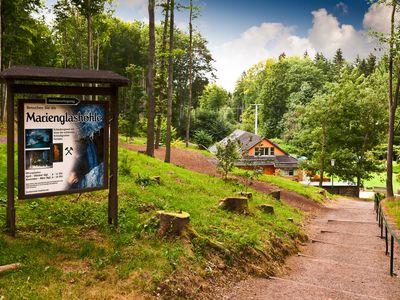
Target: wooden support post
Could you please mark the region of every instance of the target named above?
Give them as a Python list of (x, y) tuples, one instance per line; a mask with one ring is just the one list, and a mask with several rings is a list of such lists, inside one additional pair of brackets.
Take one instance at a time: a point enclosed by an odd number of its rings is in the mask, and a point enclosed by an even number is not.
[(12, 82), (7, 82), (6, 86), (7, 90), (7, 227), (11, 235), (15, 237), (16, 231), (16, 219), (15, 210), (14, 187), (14, 90)]
[(112, 87), (113, 91), (111, 97), (111, 104), (110, 106), (111, 110), (110, 133), (110, 167), (109, 190), (108, 215), (109, 224), (113, 224), (118, 227), (118, 198), (117, 191), (118, 169), (118, 115), (119, 111), (118, 104), (118, 87)]

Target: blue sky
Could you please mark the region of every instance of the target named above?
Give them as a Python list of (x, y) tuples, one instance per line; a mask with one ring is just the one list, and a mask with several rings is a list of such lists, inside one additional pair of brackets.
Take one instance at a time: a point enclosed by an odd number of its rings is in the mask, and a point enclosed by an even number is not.
[[(288, 0), (284, 1), (260, 0), (235, 1), (223, 0), (194, 0), (202, 9), (201, 15), (195, 22), (195, 26), (209, 42), (209, 46), (216, 61), (215, 66), (218, 78), (217, 83), (232, 91), (237, 80), (241, 73), (256, 63), (271, 57), (276, 57), (284, 51), (287, 55), (302, 55), (306, 49), (312, 57), (319, 50), (328, 57), (332, 57), (337, 48), (341, 47), (346, 58), (354, 60), (357, 55), (366, 56), (374, 49), (375, 43), (367, 34), (368, 29), (387, 31), (390, 13), (386, 7), (376, 5), (370, 6), (366, 0), (328, 0), (320, 1), (314, 0), (300, 1)], [(139, 19), (147, 22), (147, 0), (115, 0), (116, 6), (116, 16), (128, 21)], [(183, 29), (187, 29), (188, 11), (177, 12), (176, 20), (177, 26)], [(47, 5), (51, 5), (56, 0), (47, 0)], [(156, 17), (159, 22), (161, 17), (159, 12)], [(188, 3), (188, 0), (180, 0), (181, 3)]]

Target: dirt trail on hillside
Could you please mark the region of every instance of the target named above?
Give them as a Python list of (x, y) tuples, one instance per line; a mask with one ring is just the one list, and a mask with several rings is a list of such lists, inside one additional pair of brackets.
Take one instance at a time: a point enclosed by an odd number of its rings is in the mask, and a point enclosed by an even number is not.
[[(220, 293), (222, 299), (313, 299), (400, 299), (400, 278), (389, 276), (389, 257), (385, 255), (385, 240), (380, 238), (380, 230), (377, 225), (373, 208), (373, 202), (344, 199), (339, 199), (328, 206), (309, 226), (311, 240), (302, 250), (299, 254), (288, 259), (286, 274), (281, 274), (276, 277), (268, 279), (254, 278), (240, 282), (234, 287)], [(398, 269), (398, 259), (395, 263)]]
[[(214, 176), (219, 176), (217, 169), (217, 161), (211, 157), (207, 157), (197, 152), (183, 149), (171, 148), (171, 163), (193, 171)], [(293, 207), (309, 212), (313, 212), (322, 208), (322, 206), (307, 198), (292, 191), (279, 189), (281, 190), (281, 199)], [(250, 187), (262, 193), (268, 193), (278, 188), (275, 185), (263, 182), (253, 181)], [(129, 150), (136, 151), (145, 151), (146, 145), (137, 145), (121, 144), (121, 146)], [(155, 156), (157, 159), (164, 160), (165, 154), (165, 148), (160, 148), (155, 151)], [(242, 179), (238, 178), (244, 185), (245, 183)]]

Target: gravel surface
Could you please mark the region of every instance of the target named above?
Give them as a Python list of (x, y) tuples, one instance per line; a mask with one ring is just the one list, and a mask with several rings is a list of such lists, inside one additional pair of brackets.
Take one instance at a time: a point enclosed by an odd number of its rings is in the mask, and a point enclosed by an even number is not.
[[(270, 279), (251, 279), (240, 282), (236, 286), (225, 291), (223, 299), (400, 299), (400, 278), (389, 276), (389, 258), (385, 254), (385, 240), (380, 238), (380, 230), (377, 225), (373, 208), (373, 202), (344, 199), (331, 203), (309, 226), (311, 240), (301, 251), (298, 256), (294, 256), (288, 259), (286, 273)], [(394, 262), (398, 269), (398, 258)], [(396, 248), (395, 257), (399, 253)]]

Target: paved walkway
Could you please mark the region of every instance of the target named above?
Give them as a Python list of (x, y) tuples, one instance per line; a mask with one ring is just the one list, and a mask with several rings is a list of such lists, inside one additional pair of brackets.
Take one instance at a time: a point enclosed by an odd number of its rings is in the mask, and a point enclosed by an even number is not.
[[(372, 201), (361, 201), (341, 199), (330, 204), (327, 210), (314, 220), (310, 227), (311, 240), (298, 255), (290, 258), (287, 263), (288, 269), (287, 274), (268, 279), (250, 279), (241, 282), (226, 294), (226, 299), (361, 299), (400, 299), (400, 277), (389, 277), (389, 257), (385, 255), (385, 240), (380, 238), (380, 230), (376, 222)], [(396, 270), (400, 264), (395, 261)], [(399, 253), (397, 248), (395, 256)]]

